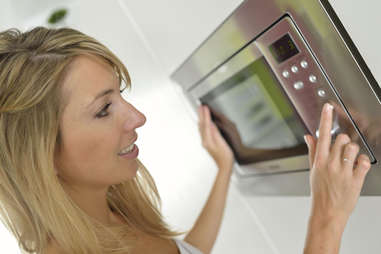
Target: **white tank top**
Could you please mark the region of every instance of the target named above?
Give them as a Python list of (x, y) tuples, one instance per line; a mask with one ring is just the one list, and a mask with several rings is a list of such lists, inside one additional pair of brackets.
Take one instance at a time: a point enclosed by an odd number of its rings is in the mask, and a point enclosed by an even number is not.
[(180, 252), (180, 254), (203, 254), (200, 250), (189, 244), (184, 241), (176, 239), (174, 239), (174, 240), (177, 245)]

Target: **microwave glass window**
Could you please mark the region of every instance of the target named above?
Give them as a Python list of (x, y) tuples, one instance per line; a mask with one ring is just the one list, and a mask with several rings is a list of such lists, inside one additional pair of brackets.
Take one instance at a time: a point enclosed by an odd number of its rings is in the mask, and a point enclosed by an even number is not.
[(304, 126), (285, 95), (266, 60), (262, 57), (249, 65), (212, 90), (200, 99), (202, 103), (208, 105), (211, 110), (213, 120), (219, 128), (221, 132), (232, 148), (239, 163), (243, 164), (295, 155), (300, 155), (308, 153), (304, 141), (303, 136), (306, 132)]
[(299, 53), (299, 51), (297, 47), (292, 39), (289, 34), (286, 34), (272, 44), (271, 44), (269, 48), (272, 55), (276, 60), (279, 64), (280, 63)]

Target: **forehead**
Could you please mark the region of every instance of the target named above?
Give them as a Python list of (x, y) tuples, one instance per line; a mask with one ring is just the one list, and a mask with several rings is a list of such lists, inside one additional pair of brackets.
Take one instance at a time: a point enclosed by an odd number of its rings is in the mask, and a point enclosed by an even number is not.
[(77, 56), (70, 65), (70, 66), (62, 84), (62, 93), (65, 98), (67, 107), (73, 104), (85, 107), (90, 104), (98, 93), (106, 89), (115, 89), (119, 85), (117, 76), (111, 65), (101, 58), (93, 56)]

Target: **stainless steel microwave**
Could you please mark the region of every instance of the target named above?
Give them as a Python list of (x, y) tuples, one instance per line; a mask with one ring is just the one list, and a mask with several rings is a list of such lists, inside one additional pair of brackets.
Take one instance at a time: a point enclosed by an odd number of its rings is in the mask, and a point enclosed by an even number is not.
[(304, 134), (309, 133), (318, 136), (318, 127), (322, 105), (327, 101), (335, 106), (334, 125), (332, 131), (333, 136), (343, 132), (349, 134), (360, 146), (361, 152), (368, 155), (372, 163), (372, 169), (366, 180), (364, 191), (370, 194), (381, 194), (381, 169), (378, 161), (381, 157), (381, 108), (380, 101), (381, 89), (371, 73), (362, 57), (327, 0), (246, 0), (212, 33), (171, 76), (179, 84), (195, 110), (200, 103), (208, 105), (212, 112), (213, 119), (234, 152), (237, 164), (234, 171), (239, 177), (260, 176), (308, 170), (308, 150), (303, 139)]

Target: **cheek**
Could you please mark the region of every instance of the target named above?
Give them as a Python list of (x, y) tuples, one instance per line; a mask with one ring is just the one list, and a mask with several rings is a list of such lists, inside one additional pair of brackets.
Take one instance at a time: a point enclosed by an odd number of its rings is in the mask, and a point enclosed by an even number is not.
[(115, 149), (117, 146), (116, 141), (117, 141), (115, 133), (112, 136), (112, 131), (102, 131), (88, 128), (84, 131), (77, 131), (70, 133), (70, 136), (66, 136), (64, 144), (61, 162), (63, 173), (70, 178), (85, 179), (104, 177), (107, 175), (108, 170), (113, 163), (113, 159), (115, 159)]

